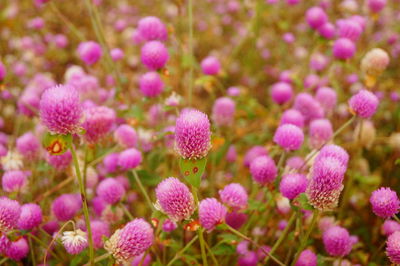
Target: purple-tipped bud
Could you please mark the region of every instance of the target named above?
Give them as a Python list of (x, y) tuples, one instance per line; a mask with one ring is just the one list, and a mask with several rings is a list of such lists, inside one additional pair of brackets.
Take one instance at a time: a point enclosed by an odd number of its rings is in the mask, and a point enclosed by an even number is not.
[(237, 210), (239, 209), (243, 209), (247, 207), (248, 196), (247, 192), (244, 187), (240, 184), (236, 183), (232, 183), (227, 185), (221, 190), (219, 190), (219, 194), (222, 202), (232, 208)]
[(107, 178), (102, 181), (101, 181), (96, 190), (97, 195), (103, 199), (106, 202), (110, 204), (114, 204), (120, 201), (124, 195), (125, 194), (125, 190), (122, 184), (113, 178)]
[(253, 251), (248, 251), (243, 255), (239, 257), (237, 266), (256, 266), (258, 261), (257, 253)]
[(189, 219), (195, 210), (194, 199), (188, 187), (184, 183), (180, 182), (177, 178), (170, 177), (160, 182), (155, 191), (156, 193), (157, 202), (156, 204), (159, 209), (163, 212), (168, 215), (170, 219), (176, 222), (180, 221), (184, 219)]
[(339, 38), (334, 42), (333, 49), (333, 55), (337, 58), (342, 60), (351, 58), (354, 54), (356, 50), (356, 46), (355, 46), (354, 42), (347, 38)]
[(326, 119), (318, 119), (311, 121), (309, 130), (310, 138), (310, 144), (314, 149), (318, 149), (319, 148), (331, 138), (333, 134), (332, 124), (331, 124), (330, 120)]
[(212, 111), (212, 119), (216, 125), (221, 126), (227, 126), (232, 124), (235, 112), (235, 102), (231, 99), (227, 97), (222, 97), (217, 99), (214, 103)]
[(147, 41), (157, 40), (161, 41), (165, 41), (167, 38), (168, 34), (167, 29), (163, 22), (158, 18), (153, 16), (148, 16), (139, 20), (137, 30), (141, 37)]
[(293, 109), (289, 109), (283, 112), (280, 122), (280, 125), (289, 124), (290, 124), (300, 127), (298, 128), (303, 128), (304, 126), (304, 116), (297, 110)]
[(379, 103), (379, 99), (372, 93), (368, 91), (363, 89), (364, 90), (361, 90), (356, 94), (351, 97), (349, 101), (349, 105), (352, 111), (357, 115), (363, 118), (369, 118), (373, 116), (377, 110)]
[(21, 213), (21, 208), (20, 204), (16, 201), (5, 197), (1, 197), (3, 198), (0, 198), (0, 231), (2, 232), (6, 232), (12, 229), (16, 226)]
[(286, 197), (291, 200), (295, 198), (300, 194), (306, 191), (307, 186), (308, 182), (307, 178), (303, 174), (291, 173), (292, 174), (287, 174), (282, 177), (279, 188), (280, 193), (285, 197)]
[(61, 241), (64, 247), (68, 253), (73, 255), (81, 253), (84, 249), (88, 247), (88, 242), (86, 233), (79, 229), (78, 229), (74, 231), (69, 231), (63, 232), (63, 236), (61, 237)]
[(83, 42), (79, 44), (78, 48), (78, 52), (80, 59), (86, 63), (87, 65), (91, 65), (96, 63), (101, 58), (102, 54), (102, 49), (100, 45), (96, 42), (92, 41), (86, 41), (88, 42)]
[(395, 232), (389, 236), (386, 242), (386, 253), (388, 257), (393, 264), (400, 264), (400, 232)]
[(211, 138), (210, 123), (207, 115), (197, 110), (190, 109), (188, 110), (184, 110), (176, 120), (175, 133), (175, 149), (182, 158), (189, 159), (200, 159), (206, 156), (211, 147), (210, 138)]
[(220, 203), (217, 199), (213, 198), (207, 198), (203, 200), (202, 200), (199, 205), (199, 214), (200, 224), (209, 232), (210, 232), (218, 225), (224, 223), (227, 210), (225, 206)]
[(57, 220), (62, 221), (67, 221), (73, 218), (80, 210), (82, 206), (82, 202), (79, 195), (77, 194), (63, 194), (54, 200), (51, 207), (53, 213), (57, 219)]
[(129, 148), (136, 147), (138, 139), (137, 133), (136, 132), (134, 128), (126, 124), (123, 124), (118, 127), (114, 132), (114, 138), (117, 143), (121, 146), (125, 148)]
[(261, 185), (264, 185), (273, 182), (277, 176), (277, 168), (273, 159), (266, 155), (262, 156), (260, 156), (256, 158), (251, 162), (250, 166), (250, 170), (252, 177), (254, 181)]
[(305, 249), (307, 250), (302, 251), (295, 265), (296, 266), (317, 266), (317, 257), (315, 253), (309, 249)]
[(393, 233), (397, 231), (400, 231), (400, 223), (396, 222), (398, 221), (390, 220), (385, 220), (381, 227), (381, 233), (386, 236), (390, 236)]
[(325, 111), (328, 112), (332, 111), (336, 105), (337, 101), (337, 96), (336, 92), (332, 88), (326, 87), (320, 87), (316, 93), (315, 98), (320, 104)]
[(144, 45), (143, 46), (141, 50), (141, 60), (144, 65), (149, 69), (152, 70), (156, 70), (160, 69), (164, 67), (169, 58), (168, 50), (167, 49), (164, 45), (164, 44), (158, 41), (152, 41), (148, 42)]
[(278, 104), (283, 104), (289, 101), (290, 101), (293, 96), (293, 91), (292, 87), (289, 83), (283, 82), (278, 82), (274, 84), (273, 84), (271, 88), (271, 96), (274, 102)]
[(119, 154), (118, 159), (118, 166), (119, 166), (121, 170), (127, 170), (136, 168), (142, 161), (142, 155), (140, 151), (134, 148), (130, 148), (125, 150)]
[(349, 254), (352, 248), (352, 242), (350, 238), (350, 236), (347, 230), (346, 229), (339, 226), (335, 226), (328, 229), (328, 230), (323, 233), (323, 242), (325, 249), (329, 255), (337, 257), (340, 257), (345, 256)]
[(110, 108), (103, 106), (98, 106), (87, 109), (84, 113), (85, 119), (82, 126), (86, 131), (84, 135), (85, 140), (92, 144), (96, 143), (109, 133), (114, 125), (116, 119), (116, 115), (114, 110)]
[(400, 206), (400, 201), (397, 195), (397, 193), (389, 188), (386, 188), (382, 187), (372, 192), (370, 199), (370, 202), (372, 206), (372, 211), (378, 216), (382, 218), (389, 218), (398, 213)]
[(159, 95), (163, 90), (164, 88), (164, 84), (160, 76), (157, 72), (148, 72), (146, 73), (140, 77), (139, 84), (140, 90), (143, 95), (147, 97), (155, 97)]
[(26, 239), (22, 237), (22, 238), (19, 239), (13, 242), (11, 242), (7, 250), (6, 251), (6, 256), (13, 260), (18, 261), (22, 260), (24, 258), (28, 255), (29, 251), (29, 247), (28, 243)]
[(328, 21), (328, 17), (323, 9), (319, 7), (312, 7), (306, 11), (306, 19), (311, 28), (316, 29), (323, 25)]
[(29, 173), (23, 171), (15, 170), (11, 170), (13, 171), (8, 171), (3, 174), (2, 179), (2, 189), (6, 192), (15, 192), (23, 190), (26, 187), (27, 183), (27, 177)]
[(78, 91), (72, 87), (61, 85), (59, 85), (48, 89), (42, 94), (40, 102), (40, 118), (42, 122), (51, 132), (59, 134), (65, 134), (76, 133), (79, 129), (82, 112)]
[(117, 61), (121, 60), (124, 56), (124, 54), (123, 50), (122, 50), (118, 48), (115, 48), (110, 51), (110, 55), (113, 61)]
[(302, 129), (294, 125), (289, 124), (285, 124), (280, 126), (279, 126), (276, 131), (273, 138), (274, 142), (280, 146), (287, 151), (298, 150), (301, 146), (303, 143), (304, 139), (304, 135)]
[(154, 233), (151, 225), (144, 220), (138, 218), (128, 223), (121, 229), (116, 230), (109, 240), (105, 243), (104, 247), (118, 262), (123, 263), (127, 261), (133, 257), (141, 254), (147, 250), (153, 243), (154, 239)]
[(205, 75), (216, 75), (220, 72), (221, 66), (219, 61), (216, 57), (210, 56), (208, 56), (202, 60), (201, 65), (202, 70)]
[(18, 222), (18, 228), (22, 230), (31, 230), (36, 227), (40, 225), (42, 221), (42, 211), (39, 205), (32, 203), (28, 203), (30, 204), (26, 204), (22, 205), (21, 209), (21, 213)]
[(111, 153), (104, 157), (103, 164), (106, 172), (109, 173), (113, 173), (117, 171), (118, 167), (119, 154), (117, 153)]

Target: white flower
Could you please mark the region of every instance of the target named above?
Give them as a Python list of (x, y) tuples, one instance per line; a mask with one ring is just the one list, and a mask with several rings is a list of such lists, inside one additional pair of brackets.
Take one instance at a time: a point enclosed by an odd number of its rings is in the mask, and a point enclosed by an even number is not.
[(74, 231), (67, 231), (63, 232), (63, 235), (61, 239), (62, 243), (69, 254), (77, 254), (79, 253), (88, 246), (88, 242), (87, 240), (86, 233), (79, 229), (78, 229)]
[(6, 156), (2, 157), (0, 161), (2, 166), (5, 171), (16, 170), (20, 170), (23, 166), (22, 155), (15, 151), (13, 151), (9, 150)]

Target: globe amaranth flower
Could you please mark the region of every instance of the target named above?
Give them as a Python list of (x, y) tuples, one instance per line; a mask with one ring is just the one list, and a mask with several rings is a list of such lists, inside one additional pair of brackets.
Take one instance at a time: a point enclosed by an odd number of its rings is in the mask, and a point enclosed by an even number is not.
[(207, 199), (202, 200), (199, 205), (199, 214), (200, 224), (209, 232), (210, 232), (215, 229), (216, 226), (223, 223), (225, 221), (225, 217), (227, 213), (227, 210), (225, 206), (220, 203), (217, 199), (213, 198), (205, 198)]
[(372, 93), (366, 90), (362, 89), (356, 94), (351, 97), (349, 101), (349, 105), (352, 111), (353, 112), (357, 115), (363, 118), (369, 118), (373, 116), (377, 110), (379, 103), (379, 99)]
[(16, 139), (16, 150), (26, 158), (31, 159), (33, 159), (38, 153), (41, 145), (37, 137), (32, 134), (34, 133), (30, 132), (28, 132)]
[(338, 33), (339, 37), (343, 38), (347, 38), (355, 42), (359, 39), (363, 31), (363, 29), (360, 24), (356, 21), (350, 18), (351, 19), (344, 19), (338, 20)]
[(0, 197), (0, 231), (2, 232), (6, 232), (12, 229), (16, 226), (21, 213), (21, 207), (19, 203), (6, 197), (2, 197), (1, 199)]
[(72, 160), (72, 156), (70, 151), (69, 150), (64, 153), (59, 155), (52, 155), (48, 153), (46, 159), (48, 163), (56, 169), (58, 170), (62, 170), (66, 168), (71, 164)]
[(29, 246), (27, 240), (23, 237), (15, 241), (11, 242), (9, 246), (6, 251), (6, 253), (5, 255), (9, 258), (16, 261), (20, 261), (21, 260), (27, 256), (29, 252)]
[(219, 190), (219, 194), (222, 202), (235, 210), (245, 209), (247, 206), (248, 200), (248, 196), (247, 192), (243, 186), (241, 184), (237, 183), (232, 183), (227, 185), (221, 190)]
[(333, 54), (336, 58), (344, 60), (347, 59), (351, 58), (354, 54), (356, 50), (356, 49), (355, 45), (353, 41), (347, 38), (339, 38), (334, 42), (333, 49)]
[[(103, 247), (103, 238), (106, 237), (108, 238), (110, 235), (110, 225), (106, 222), (99, 220), (94, 220), (90, 222), (90, 224), (92, 232), (93, 243), (95, 248), (99, 249)], [(85, 230), (87, 229), (85, 228), (84, 228)]]
[(390, 59), (388, 53), (382, 49), (378, 48), (374, 48), (368, 52), (367, 53), (363, 58), (361, 62), (361, 70), (367, 75), (374, 76), (372, 77), (377, 77), (385, 70), (389, 63)]
[(303, 116), (305, 120), (305, 123), (307, 123), (314, 119), (324, 118), (324, 110), (318, 101), (313, 98), (313, 96), (308, 93), (299, 93), (295, 98), (293, 107), (294, 109), (299, 111)]
[(167, 29), (165, 25), (159, 18), (152, 16), (149, 16), (142, 18), (139, 20), (137, 30), (141, 37), (147, 41), (157, 40), (162, 41), (166, 41), (168, 34)]
[(30, 174), (30, 172), (28, 172), (17, 170), (10, 170), (12, 171), (7, 171), (3, 174), (2, 179), (2, 189), (6, 192), (15, 192), (23, 190), (26, 186), (28, 181), (27, 182), (27, 178)]
[(268, 155), (268, 152), (266, 148), (262, 146), (254, 146), (248, 150), (245, 155), (243, 160), (244, 166), (249, 167), (250, 167), (251, 163), (258, 157), (261, 156)]
[(52, 204), (51, 208), (53, 213), (57, 219), (57, 220), (62, 221), (67, 221), (71, 219), (79, 212), (82, 207), (82, 202), (79, 195), (77, 194), (63, 194), (55, 199)]
[(308, 181), (305, 175), (296, 173), (290, 173), (283, 176), (280, 183), (279, 190), (281, 194), (291, 200), (295, 198), (300, 194), (306, 191)]
[(118, 262), (122, 263), (127, 261), (131, 258), (139, 255), (146, 251), (153, 243), (154, 239), (154, 233), (151, 225), (144, 220), (139, 218), (137, 218), (128, 223), (121, 229), (116, 230), (115, 232), (105, 244), (104, 247)]
[(64, 247), (69, 254), (77, 254), (81, 253), (84, 249), (88, 247), (88, 242), (86, 233), (79, 229), (72, 231), (67, 231), (63, 232), (63, 236), (61, 237), (61, 241)]
[(331, 122), (327, 119), (316, 119), (312, 121), (311, 120), (309, 127), (309, 132), (310, 136), (309, 140), (312, 148), (317, 149), (330, 140), (330, 139), (333, 135), (333, 131)]
[(337, 95), (336, 91), (331, 88), (327, 87), (322, 87), (318, 89), (316, 93), (315, 98), (320, 104), (325, 111), (325, 112), (329, 112), (333, 110), (336, 105), (337, 101)]
[(137, 133), (136, 132), (134, 128), (129, 125), (125, 124), (124, 124), (117, 127), (114, 132), (114, 138), (117, 143), (121, 146), (125, 148), (129, 148), (136, 147), (138, 139)]
[(78, 91), (74, 88), (69, 86), (59, 85), (48, 89), (42, 94), (40, 102), (40, 118), (42, 122), (48, 129), (50, 131), (57, 134), (69, 134), (76, 133), (79, 129), (82, 112)]
[(101, 46), (97, 43), (93, 41), (87, 41), (79, 44), (77, 51), (81, 60), (85, 62), (87, 65), (91, 65), (96, 63), (101, 58), (102, 54), (102, 50)]
[(197, 110), (192, 109), (188, 109), (183, 111), (177, 119), (175, 127), (175, 149), (182, 158), (187, 159), (201, 159), (206, 156), (211, 147), (210, 138), (211, 138), (210, 123), (207, 115)]
[(293, 109), (289, 109), (285, 111), (284, 111), (281, 117), (280, 124), (281, 125), (286, 124), (290, 124), (300, 127), (298, 128), (303, 128), (304, 126), (305, 120), (303, 115), (297, 110)]
[(235, 112), (235, 106), (236, 106), (234, 101), (228, 97), (222, 97), (217, 99), (214, 103), (212, 111), (212, 119), (216, 125), (221, 126), (228, 126), (232, 124)]
[(400, 232), (398, 231), (396, 232), (395, 232), (389, 236), (386, 242), (386, 253), (388, 257), (393, 264), (400, 264)]
[(158, 41), (150, 41), (143, 45), (143, 46), (141, 50), (141, 60), (144, 65), (150, 70), (156, 70), (160, 69), (164, 67), (169, 58), (168, 50), (167, 49), (164, 45), (164, 44)]
[(325, 249), (329, 255), (336, 257), (340, 257), (345, 256), (349, 254), (352, 248), (353, 242), (352, 244), (351, 238), (348, 232), (345, 228), (339, 226), (335, 226), (330, 228), (323, 233), (323, 242)]
[(381, 233), (386, 236), (388, 236), (397, 231), (400, 231), (400, 223), (396, 222), (398, 221), (391, 220), (387, 219), (389, 220), (385, 220), (381, 227)]
[(21, 209), (21, 213), (19, 219), (17, 223), (18, 228), (22, 230), (31, 230), (36, 227), (40, 225), (42, 222), (42, 210), (40, 206), (36, 204), (32, 203), (30, 203), (22, 205)]
[(271, 96), (274, 102), (278, 104), (283, 104), (289, 101), (290, 101), (293, 96), (293, 90), (291, 84), (284, 82), (278, 82), (272, 85), (270, 90)]
[(249, 251), (239, 257), (238, 260), (238, 266), (252, 266), (257, 265), (258, 260), (257, 253), (253, 251)]
[(280, 126), (279, 126), (275, 132), (273, 140), (276, 143), (280, 146), (287, 151), (298, 150), (301, 146), (303, 143), (304, 139), (304, 135), (302, 129), (294, 125), (290, 124), (285, 124)]
[(180, 182), (177, 178), (169, 177), (158, 184), (158, 185), (155, 191), (157, 200), (156, 206), (159, 209), (167, 215), (168, 215), (170, 219), (176, 222), (180, 221), (184, 219), (189, 219), (193, 213), (195, 209), (194, 199), (188, 187), (184, 183)]
[(278, 170), (273, 159), (266, 155), (262, 156), (260, 156), (256, 158), (251, 162), (250, 167), (250, 172), (254, 181), (259, 184), (262, 185), (268, 184), (273, 182), (277, 176)]
[(318, 7), (312, 7), (308, 9), (306, 13), (306, 20), (308, 24), (309, 24), (311, 28), (316, 29), (323, 25), (324, 24), (328, 21), (328, 17), (324, 10), (322, 8)]
[(174, 231), (177, 227), (177, 226), (176, 222), (175, 222), (170, 219), (165, 219), (162, 225), (162, 230), (165, 232), (170, 232)]
[(221, 68), (220, 62), (219, 61), (216, 57), (212, 56), (208, 56), (201, 61), (201, 65), (202, 71), (205, 75), (216, 75), (220, 72)]
[(295, 266), (316, 266), (317, 264), (317, 257), (315, 253), (311, 250), (309, 249), (305, 249), (307, 250), (302, 251), (297, 261), (296, 262)]
[(136, 168), (142, 161), (142, 155), (140, 151), (134, 148), (130, 148), (125, 150), (118, 155), (118, 166), (119, 166), (121, 170), (127, 170)]
[(370, 202), (372, 207), (372, 211), (378, 216), (382, 218), (389, 218), (396, 214), (399, 211), (400, 207), (400, 201), (397, 195), (397, 193), (389, 188), (382, 187), (372, 192), (370, 199)]
[(367, 4), (369, 9), (373, 12), (376, 13), (380, 12), (386, 5), (387, 1), (388, 0), (368, 0)]
[(103, 180), (102, 180), (98, 186), (97, 187), (96, 191), (97, 195), (103, 199), (108, 203), (110, 204), (114, 204), (120, 201), (124, 195), (125, 193), (125, 189), (123, 185), (113, 178), (107, 178)]
[(86, 131), (84, 135), (85, 140), (92, 144), (97, 142), (110, 132), (114, 125), (116, 119), (116, 115), (114, 110), (110, 108), (103, 106), (96, 106), (85, 110), (84, 115), (84, 121), (82, 124), (82, 126)]
[(347, 167), (347, 166), (349, 159), (349, 155), (346, 150), (339, 146), (334, 144), (328, 144), (330, 145), (325, 145), (320, 151), (318, 155), (315, 159), (315, 162), (321, 159), (323, 159), (327, 157), (332, 157), (338, 160), (342, 165)]
[(0, 82), (3, 81), (6, 75), (6, 69), (3, 63), (0, 61)]
[(244, 225), (247, 220), (248, 216), (244, 213), (239, 212), (235, 211), (231, 211), (226, 214), (225, 219), (226, 224), (237, 230), (240, 229), (241, 226)]
[(139, 87), (142, 94), (147, 97), (155, 97), (162, 93), (162, 92), (164, 88), (164, 84), (160, 76), (157, 72), (148, 72), (146, 73), (140, 77), (139, 83)]

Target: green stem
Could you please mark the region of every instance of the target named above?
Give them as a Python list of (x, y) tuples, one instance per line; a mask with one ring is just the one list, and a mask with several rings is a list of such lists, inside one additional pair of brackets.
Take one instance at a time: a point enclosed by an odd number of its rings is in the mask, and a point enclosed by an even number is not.
[(400, 219), (396, 216), (398, 215), (393, 215), (393, 218), (399, 223), (400, 223)]
[(31, 255), (32, 265), (36, 266), (37, 265), (36, 263), (34, 251), (34, 248), (32, 244), (32, 240), (30, 236), (28, 236), (28, 242), (30, 247), (30, 251)]
[[(97, 263), (103, 260), (108, 258), (111, 254), (107, 253), (104, 254), (99, 256), (94, 259), (94, 262)], [(83, 266), (89, 266), (89, 263), (88, 263)]]
[(110, 154), (117, 151), (118, 149), (118, 145), (115, 145), (115, 146), (109, 149), (108, 150), (108, 151), (104, 153), (95, 159), (88, 163), (88, 166), (93, 166), (97, 164), (103, 160), (104, 158), (105, 157)]
[(135, 219), (134, 218), (132, 215), (123, 203), (120, 202), (119, 204), (126, 216), (131, 220)]
[[(40, 245), (46, 249), (49, 248), (46, 246), (48, 245), (43, 242), (37, 237), (30, 233), (28, 233), (28, 236), (34, 240)], [(62, 259), (51, 250), (49, 250), (50, 254), (54, 257), (58, 259), (60, 262), (61, 260)], [(47, 252), (46, 250), (45, 258), (46, 258)]]
[(319, 214), (319, 210), (317, 209), (315, 209), (313, 213), (313, 215), (311, 223), (305, 235), (301, 240), (299, 248), (296, 253), (291, 265), (294, 266), (299, 257), (301, 253), (305, 247), (313, 229), (314, 228)]
[(211, 249), (207, 243), (208, 242), (205, 242), (205, 246), (207, 250), (209, 255), (210, 255), (213, 262), (213, 265), (219, 266), (219, 264)]
[(7, 257), (4, 257), (4, 258), (0, 260), (0, 265), (4, 264), (4, 262), (5, 264), (8, 259)]
[[(297, 212), (293, 212), (284, 230), (277, 241), (276, 241), (274, 245), (271, 249), (269, 253), (272, 254), (274, 254), (277, 249), (278, 249), (280, 245), (286, 237), (295, 220), (296, 220), (297, 214)], [(265, 259), (264, 264), (266, 265), (270, 258), (268, 255)]]
[(189, 77), (188, 96), (188, 105), (191, 106), (192, 104), (193, 83), (193, 66), (194, 60), (193, 47), (193, 0), (188, 0), (188, 16), (189, 36), (189, 43), (188, 41), (189, 47), (190, 60), (189, 69)]
[(152, 211), (155, 211), (155, 208), (150, 198), (141, 181), (136, 171), (134, 170), (132, 170), (135, 180), (141, 191), (143, 195), (144, 196), (147, 203)]
[(184, 254), (184, 253), (198, 238), (198, 236), (194, 236), (196, 237), (193, 237), (191, 241), (186, 244), (186, 246), (179, 251), (178, 251), (174, 257), (167, 265), (168, 266), (174, 265), (173, 264), (174, 262), (179, 259), (182, 254)]
[(49, 3), (52, 10), (61, 20), (67, 27), (72, 33), (79, 41), (83, 41), (85, 40), (83, 36), (80, 32), (74, 25), (74, 24), (65, 17), (60, 11), (55, 4), (54, 1), (52, 1)]
[(206, 252), (205, 249), (205, 242), (203, 234), (203, 229), (198, 229), (200, 230), (197, 230), (199, 238), (200, 245), (202, 258), (203, 262), (203, 265), (206, 266), (208, 265)]
[(75, 170), (79, 185), (80, 189), (81, 197), (83, 205), (83, 211), (87, 230), (88, 234), (89, 246), (89, 257), (90, 265), (94, 265), (94, 250), (93, 245), (92, 232), (90, 222), (89, 212), (88, 208), (86, 191), (84, 182), (83, 181), (80, 169), (78, 160), (74, 146), (72, 143), (70, 148), (75, 168)]

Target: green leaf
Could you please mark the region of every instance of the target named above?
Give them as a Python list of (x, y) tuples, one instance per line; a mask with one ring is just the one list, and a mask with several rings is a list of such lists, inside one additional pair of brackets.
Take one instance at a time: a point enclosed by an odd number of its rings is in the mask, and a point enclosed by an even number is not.
[(179, 162), (180, 169), (182, 174), (188, 183), (197, 188), (200, 186), (201, 178), (205, 170), (206, 165), (207, 161), (207, 157), (205, 157), (199, 160), (193, 160), (185, 159), (181, 158)]
[(42, 139), (42, 143), (45, 148), (50, 154), (55, 155), (60, 155), (66, 152), (72, 143), (72, 135), (68, 134), (69, 135), (60, 135), (56, 134), (46, 133)]
[(301, 193), (296, 199), (296, 203), (297, 202), (299, 203), (299, 207), (300, 207), (305, 210), (313, 210), (314, 208), (308, 203), (308, 199), (305, 193)]
[(249, 199), (248, 202), (248, 210), (251, 211), (261, 211), (265, 210), (266, 206), (266, 204), (260, 201), (252, 200), (254, 199)]
[(317, 266), (326, 266), (327, 264), (323, 256), (319, 254), (317, 256)]
[(400, 158), (395, 161), (395, 165), (400, 165)]
[(211, 249), (214, 255), (230, 255), (235, 253), (235, 247), (231, 244), (230, 244), (223, 243), (216, 246), (212, 247), (212, 249)]

